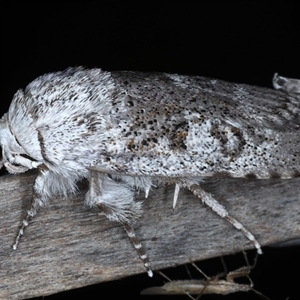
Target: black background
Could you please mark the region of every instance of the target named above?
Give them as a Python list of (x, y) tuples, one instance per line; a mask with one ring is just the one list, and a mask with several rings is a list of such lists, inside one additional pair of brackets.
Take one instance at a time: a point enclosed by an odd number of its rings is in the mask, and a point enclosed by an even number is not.
[[(272, 77), (275, 72), (288, 77), (300, 78), (300, 22), (298, 1), (142, 1), (136, 2), (106, 1), (1, 1), (0, 19), (1, 23), (1, 90), (1, 114), (7, 111), (10, 102), (17, 89), (22, 88), (39, 75), (73, 66), (100, 67), (106, 70), (124, 70), (157, 71), (206, 76), (237, 82), (270, 87)], [(294, 299), (299, 283), (299, 247), (287, 247), (283, 248), (266, 248), (251, 276), (256, 288), (271, 299)], [(76, 298), (103, 299), (120, 298), (163, 299), (156, 296), (139, 296), (139, 291), (146, 287), (164, 283), (163, 279), (157, 274), (154, 279), (149, 279), (145, 273), (115, 282), (106, 283), (49, 296), (37, 298), (47, 300)], [(223, 270), (218, 258), (217, 259), (199, 263), (200, 268), (211, 276)], [(212, 295), (204, 297), (211, 299), (261, 299), (258, 295), (252, 293), (234, 294), (225, 297)], [(244, 265), (243, 256), (236, 255), (226, 258), (229, 270)], [(174, 269), (165, 272), (173, 279), (184, 278), (184, 268)], [(170, 296), (166, 299), (182, 299), (177, 296)]]

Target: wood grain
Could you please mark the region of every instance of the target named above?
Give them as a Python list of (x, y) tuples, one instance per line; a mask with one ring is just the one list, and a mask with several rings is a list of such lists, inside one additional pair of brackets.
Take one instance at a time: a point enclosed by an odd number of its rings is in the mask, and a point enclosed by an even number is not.
[[(83, 183), (80, 194), (69, 199), (53, 199), (48, 208), (42, 208), (30, 224), (21, 240), (18, 250), (14, 251), (10, 248), (26, 210), (29, 206), (35, 174), (33, 172), (20, 175), (8, 175), (0, 177), (0, 299), (23, 299), (51, 294), (96, 283), (113, 280), (135, 274), (145, 272), (142, 264), (122, 227), (118, 224), (110, 222), (95, 209), (84, 207), (83, 200), (86, 187)], [(252, 244), (237, 230), (212, 212), (188, 191), (180, 191), (178, 207), (173, 212), (172, 201), (174, 186), (153, 189), (148, 199), (144, 200), (145, 212), (135, 227), (137, 234), (144, 244), (154, 269), (160, 269), (185, 263), (191, 260), (201, 260), (253, 248)], [(231, 215), (238, 219), (255, 235), (262, 246), (300, 237), (300, 177), (288, 180), (224, 179), (209, 179), (203, 186), (207, 192), (211, 192), (227, 208)], [(140, 194), (137, 199), (143, 199), (144, 195)]]

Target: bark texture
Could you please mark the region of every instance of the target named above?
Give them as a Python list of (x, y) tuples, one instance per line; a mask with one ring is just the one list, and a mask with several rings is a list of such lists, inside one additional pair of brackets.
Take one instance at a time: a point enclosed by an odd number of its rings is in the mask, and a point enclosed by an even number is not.
[[(51, 294), (96, 283), (113, 280), (146, 271), (121, 225), (109, 221), (96, 209), (89, 209), (83, 205), (84, 194), (88, 188), (83, 184), (79, 195), (66, 199), (53, 199), (48, 208), (42, 208), (27, 228), (17, 251), (12, 250), (11, 245), (27, 208), (29, 208), (35, 174), (28, 173), (20, 175), (13, 175), (2, 176), (0, 182), (0, 299), (23, 299)], [(206, 207), (188, 191), (180, 190), (177, 208), (173, 212), (172, 205), (174, 186), (152, 189), (148, 199), (144, 200), (144, 214), (135, 226), (136, 233), (143, 243), (154, 269), (160, 269), (185, 263), (191, 260), (201, 260), (237, 252), (255, 247), (241, 233)], [(269, 180), (213, 178), (202, 184), (206, 191), (210, 192), (226, 207), (230, 214), (244, 224), (256, 237), (262, 246), (284, 241), (300, 237), (300, 177), (288, 180), (274, 179)], [(137, 198), (142, 200), (144, 195), (140, 194)]]

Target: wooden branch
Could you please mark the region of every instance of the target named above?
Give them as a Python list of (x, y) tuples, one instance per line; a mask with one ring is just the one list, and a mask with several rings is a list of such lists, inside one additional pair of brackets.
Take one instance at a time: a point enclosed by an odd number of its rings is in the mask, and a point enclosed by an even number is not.
[[(35, 174), (28, 174), (2, 176), (0, 182), (0, 248), (0, 299), (23, 299), (46, 295), (144, 272), (144, 268), (122, 227), (109, 221), (103, 216), (99, 216), (99, 210), (83, 207), (84, 187), (78, 196), (63, 200), (55, 198), (47, 208), (41, 209), (26, 231), (17, 251), (12, 250), (11, 245), (26, 210), (29, 206)], [(153, 189), (148, 199), (144, 201), (145, 212), (135, 227), (137, 234), (144, 244), (154, 269), (160, 269), (185, 263), (191, 260), (199, 260), (241, 251), (254, 247), (243, 235), (243, 234), (212, 212), (188, 191), (180, 191), (178, 207), (173, 212), (172, 201), (174, 186), (164, 188)], [(212, 179), (203, 184), (206, 191), (211, 192), (228, 209), (229, 213), (243, 223), (257, 238), (262, 246), (299, 237), (300, 193), (300, 177), (291, 180), (219, 179)], [(143, 199), (143, 195), (139, 195), (139, 199)]]

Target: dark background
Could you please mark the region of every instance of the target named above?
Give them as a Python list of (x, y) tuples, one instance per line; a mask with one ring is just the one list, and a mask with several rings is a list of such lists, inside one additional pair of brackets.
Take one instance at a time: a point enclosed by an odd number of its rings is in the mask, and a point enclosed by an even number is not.
[[(289, 77), (300, 78), (300, 23), (298, 1), (142, 1), (136, 2), (106, 1), (1, 1), (0, 8), (1, 34), (1, 62), (0, 66), (1, 78), (1, 115), (7, 111), (11, 100), (17, 89), (22, 88), (39, 75), (73, 66), (100, 67), (106, 70), (124, 70), (157, 71), (213, 77), (230, 81), (270, 87), (273, 74), (277, 72), (281, 75)], [(251, 276), (256, 289), (272, 299), (291, 300), (299, 289), (299, 247), (286, 247), (282, 248), (266, 248)], [(160, 285), (165, 281), (157, 274), (154, 279), (149, 279), (145, 274), (121, 280), (44, 297), (44, 300), (84, 298), (95, 299), (120, 298), (163, 299), (156, 296), (138, 296), (141, 289), (155, 285)], [(218, 259), (198, 263), (200, 268), (212, 277), (223, 270)], [(261, 299), (258, 295), (251, 292), (234, 294), (225, 297), (219, 296), (203, 296), (209, 299)], [(227, 265), (230, 270), (246, 265), (241, 254), (226, 258)], [(174, 269), (165, 272), (173, 279), (183, 278), (186, 274), (184, 268)], [(170, 296), (166, 299), (182, 299), (178, 296)]]

